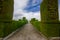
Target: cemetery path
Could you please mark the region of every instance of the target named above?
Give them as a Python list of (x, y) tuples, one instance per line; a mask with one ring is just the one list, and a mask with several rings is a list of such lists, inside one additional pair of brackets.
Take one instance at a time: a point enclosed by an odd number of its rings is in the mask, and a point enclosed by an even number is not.
[(41, 36), (41, 34), (37, 32), (35, 28), (29, 23), (27, 24), (21, 29), (13, 35), (6, 40), (47, 40), (45, 38)]

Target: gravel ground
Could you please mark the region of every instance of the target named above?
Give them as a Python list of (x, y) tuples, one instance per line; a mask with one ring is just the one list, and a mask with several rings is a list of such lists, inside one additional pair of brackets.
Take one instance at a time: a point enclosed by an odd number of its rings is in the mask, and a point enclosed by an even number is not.
[(42, 34), (39, 34), (33, 26), (29, 23), (30, 24), (27, 24), (21, 29), (13, 35), (6, 40), (47, 40), (45, 38), (40, 35)]

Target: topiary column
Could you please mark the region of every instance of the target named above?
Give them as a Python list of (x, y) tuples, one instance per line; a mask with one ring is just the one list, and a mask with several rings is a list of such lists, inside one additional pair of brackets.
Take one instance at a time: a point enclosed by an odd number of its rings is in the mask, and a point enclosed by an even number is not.
[(58, 0), (43, 0), (43, 2), (41, 4), (41, 21), (44, 22), (58, 22), (59, 21), (58, 10)]
[(48, 37), (59, 37), (59, 29), (60, 29), (59, 25), (58, 21), (59, 22), (58, 9), (58, 0), (43, 0), (43, 2), (41, 4), (41, 9), (40, 7), (41, 13), (41, 22), (40, 29), (43, 34)]
[[(1, 27), (0, 32), (0, 37), (2, 37), (10, 32), (9, 31), (8, 29), (11, 29), (10, 28), (10, 26), (12, 22), (13, 12), (13, 2), (14, 4), (13, 0), (0, 0), (0, 29)], [(7, 31), (8, 30), (8, 33)], [(7, 32), (7, 33), (6, 34), (6, 32)]]

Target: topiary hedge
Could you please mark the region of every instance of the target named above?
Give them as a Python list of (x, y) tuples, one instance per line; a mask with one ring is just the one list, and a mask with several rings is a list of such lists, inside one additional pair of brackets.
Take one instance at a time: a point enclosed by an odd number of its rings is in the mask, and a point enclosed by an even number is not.
[(47, 37), (60, 37), (60, 31), (59, 33), (60, 27), (60, 22), (58, 23), (43, 23), (39, 21), (30, 21), (33, 26), (39, 31)]
[(60, 23), (41, 23), (40, 26), (40, 31), (47, 37), (59, 37), (60, 36), (59, 32), (60, 34), (59, 29), (60, 31)]
[[(17, 21), (13, 20), (12, 23), (8, 23), (4, 22), (6, 23), (1, 23), (0, 26), (1, 26), (0, 29), (0, 37), (5, 37), (9, 35), (11, 33), (19, 28), (20, 28), (27, 23), (29, 22), (26, 20), (19, 20)], [(9, 24), (10, 24), (10, 25), (9, 26)]]
[[(13, 9), (14, 5), (14, 0), (0, 0), (0, 37), (3, 37), (5, 34), (4, 34), (6, 30), (8, 33), (5, 33), (7, 34), (11, 32), (8, 32), (12, 29), (10, 29), (12, 23), (13, 11), (14, 7)], [(8, 29), (9, 29), (10, 30), (8, 30)]]
[[(42, 1), (40, 9), (41, 15), (41, 19), (40, 30), (45, 36), (50, 37), (56, 37), (60, 36), (59, 33), (60, 27), (59, 23), (60, 24), (59, 20), (58, 11), (58, 0), (43, 0), (43, 3)], [(51, 2), (52, 2), (52, 3), (51, 4)]]
[[(58, 11), (58, 0), (53, 1), (55, 0), (43, 0), (43, 1), (40, 5), (40, 10), (41, 14), (40, 12), (41, 16), (41, 22), (59, 22), (59, 18)], [(52, 3), (51, 4), (51, 2), (52, 2)]]

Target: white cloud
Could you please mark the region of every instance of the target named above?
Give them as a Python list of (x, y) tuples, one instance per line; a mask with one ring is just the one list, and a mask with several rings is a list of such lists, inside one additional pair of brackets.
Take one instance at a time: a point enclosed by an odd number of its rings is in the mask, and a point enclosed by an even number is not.
[[(29, 0), (14, 0), (14, 12), (13, 19), (16, 20), (20, 19), (24, 16), (25, 17), (29, 20), (32, 18), (35, 18), (39, 20), (40, 19), (41, 21), (40, 12), (37, 12), (33, 13), (35, 12), (30, 12), (28, 13), (23, 10), (23, 8), (27, 5), (28, 1)], [(59, 6), (59, 21), (60, 19), (60, 4)]]
[(59, 21), (60, 19), (60, 4), (58, 8), (59, 12), (58, 10), (59, 14)]
[(31, 20), (31, 18), (35, 18), (39, 20), (40, 20), (40, 12), (37, 12), (33, 13), (35, 12), (30, 12), (28, 13), (21, 9), (22, 10), (17, 10), (14, 14), (13, 20), (14, 19), (15, 20), (22, 19), (20, 18), (25, 17), (29, 20)]
[(23, 9), (27, 4), (28, 0), (14, 0), (14, 9), (15, 11), (19, 9)]
[(13, 19), (15, 20), (22, 19), (20, 18), (25, 17), (29, 20), (31, 20), (31, 18), (35, 18), (39, 20), (40, 20), (40, 12), (34, 12), (36, 13), (32, 12), (28, 12), (28, 13), (22, 9), (27, 5), (28, 1), (29, 0), (14, 0), (14, 10)]

